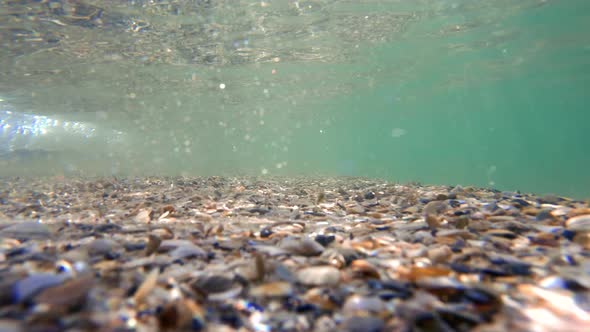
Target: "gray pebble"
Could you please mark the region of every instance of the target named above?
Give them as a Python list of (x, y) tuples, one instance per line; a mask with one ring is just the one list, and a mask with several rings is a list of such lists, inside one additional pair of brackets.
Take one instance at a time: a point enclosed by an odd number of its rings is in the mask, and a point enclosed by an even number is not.
[(0, 230), (0, 237), (5, 237), (21, 239), (45, 239), (51, 237), (51, 233), (47, 225), (34, 221), (23, 221), (4, 228)]
[(371, 317), (355, 316), (353, 317), (349, 317), (343, 324), (343, 331), (352, 332), (378, 332), (385, 331), (385, 324), (383, 320), (377, 317)]
[(324, 248), (323, 246), (314, 240), (307, 238), (299, 239), (292, 237), (286, 237), (280, 243), (279, 247), (291, 253), (296, 255), (307, 256), (315, 256), (319, 255), (323, 252)]

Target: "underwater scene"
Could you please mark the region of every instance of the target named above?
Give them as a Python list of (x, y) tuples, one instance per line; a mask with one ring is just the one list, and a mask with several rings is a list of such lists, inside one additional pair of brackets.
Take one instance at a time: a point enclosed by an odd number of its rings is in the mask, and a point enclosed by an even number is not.
[(399, 332), (590, 332), (590, 0), (0, 0), (0, 332), (107, 331)]
[(360, 176), (402, 182), (471, 185), (544, 194), (552, 192), (586, 199), (590, 193), (587, 101), (590, 72), (589, 3), (585, 1), (461, 1), (431, 0), (407, 1), (29, 1), (3, 1), (0, 10), (0, 116), (0, 149), (4, 174), (163, 175), (269, 175)]

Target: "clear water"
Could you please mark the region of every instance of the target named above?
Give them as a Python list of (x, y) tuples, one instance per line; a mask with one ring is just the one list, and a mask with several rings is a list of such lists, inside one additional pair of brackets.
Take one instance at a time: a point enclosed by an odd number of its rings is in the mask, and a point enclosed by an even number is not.
[[(443, 0), (187, 1), (51, 1), (43, 3), (25, 0), (0, 2), (0, 108), (5, 111), (38, 115), (83, 124), (96, 129), (96, 135), (70, 135), (56, 129), (44, 137), (33, 137), (17, 152), (0, 157), (0, 175), (49, 175), (58, 174), (109, 175), (347, 175), (384, 178), (393, 181), (472, 185), (540, 193), (549, 192), (583, 198), (590, 196), (589, 112), (590, 62), (590, 2), (585, 0)], [(124, 141), (109, 139), (118, 132), (124, 133)]]

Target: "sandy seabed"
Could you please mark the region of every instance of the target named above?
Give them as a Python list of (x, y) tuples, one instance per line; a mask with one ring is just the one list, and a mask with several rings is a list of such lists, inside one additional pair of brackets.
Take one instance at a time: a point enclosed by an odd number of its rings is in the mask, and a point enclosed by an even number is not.
[(556, 196), (538, 196), (470, 187), (388, 183), (379, 180), (358, 178), (249, 178), (245, 177), (155, 178), (36, 178), (0, 178), (0, 331), (446, 331), (585, 331), (590, 329), (590, 208), (588, 202)]

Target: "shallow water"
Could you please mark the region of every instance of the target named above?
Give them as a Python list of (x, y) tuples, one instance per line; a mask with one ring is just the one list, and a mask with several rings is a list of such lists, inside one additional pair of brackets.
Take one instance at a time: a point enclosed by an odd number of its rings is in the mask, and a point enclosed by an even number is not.
[(504, 190), (550, 192), (584, 198), (590, 196), (588, 136), (587, 87), (590, 82), (590, 2), (582, 0), (467, 1), (424, 0), (370, 1), (320, 0), (310, 1), (55, 1), (43, 3), (23, 0), (0, 3), (0, 108), (78, 123), (90, 123), (106, 137), (122, 131), (126, 140), (68, 138), (66, 145), (43, 139), (40, 147), (2, 160), (2, 174), (76, 174), (205, 175), (216, 174), (301, 175), (348, 175), (387, 178), (394, 181), (489, 186)]

